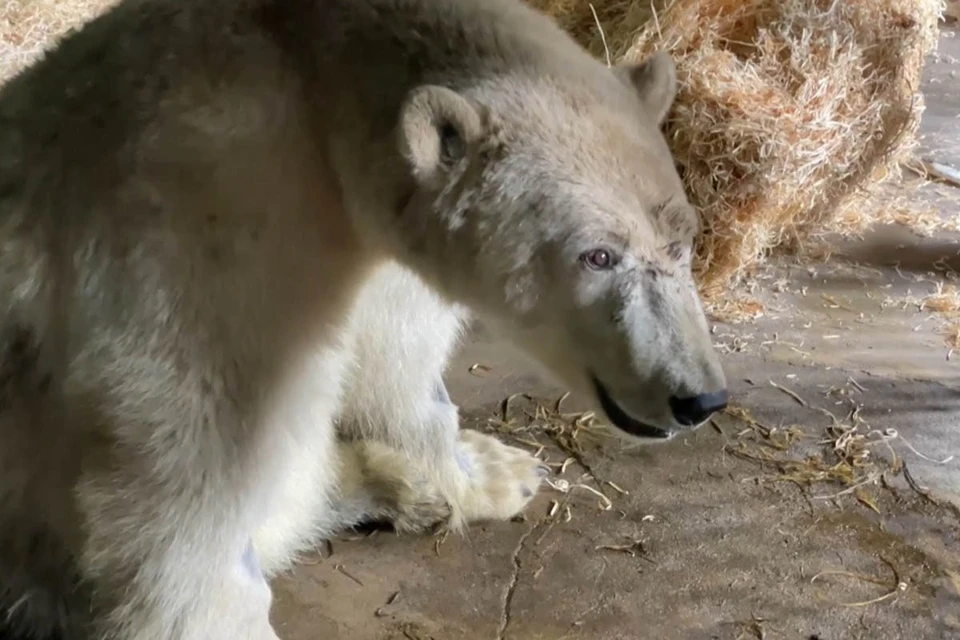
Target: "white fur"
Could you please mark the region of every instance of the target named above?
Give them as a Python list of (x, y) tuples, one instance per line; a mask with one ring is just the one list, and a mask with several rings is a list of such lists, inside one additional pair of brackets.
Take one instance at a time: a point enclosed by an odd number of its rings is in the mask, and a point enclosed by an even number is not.
[[(531, 455), (475, 431), (460, 432), (457, 405), (438, 401), (436, 391), (469, 313), (463, 308), (444, 301), (409, 270), (391, 261), (380, 266), (361, 289), (337, 357), (343, 361), (343, 390), (334, 406), (341, 441), (335, 446), (312, 442), (317, 435), (308, 429), (304, 440), (290, 442), (282, 496), (256, 537), (258, 555), (268, 576), (286, 568), (301, 553), (344, 525), (374, 513), (374, 506), (364, 504), (352, 513), (343, 512), (351, 497), (361, 492), (365, 479), (356, 467), (367, 466), (389, 481), (410, 486), (409, 501), (435, 502), (450, 509), (444, 521), (454, 530), (474, 521), (509, 518), (521, 511), (534, 495), (544, 471)], [(304, 393), (301, 406), (292, 398), (283, 403), (291, 409), (291, 419), (328, 403)], [(338, 487), (332, 497), (317, 490), (324, 486)], [(363, 463), (363, 459), (375, 457), (378, 464)], [(319, 425), (319, 415), (307, 422)]]
[[(672, 67), (664, 55), (611, 73), (546, 18), (514, 0), (127, 0), (63, 41), (49, 55), (2, 88), (0, 107), (0, 605), (0, 636), (55, 633), (68, 640), (274, 640), (267, 580), (317, 540), (367, 519), (389, 520), (401, 532), (513, 516), (540, 487), (542, 468), (532, 455), (458, 426), (457, 408), (441, 392), (443, 370), (470, 307), (574, 390), (596, 395), (629, 430), (639, 416), (666, 434), (686, 427), (669, 398), (710, 395), (725, 384), (690, 277), (689, 256), (696, 223), (657, 125), (673, 96)], [(581, 257), (600, 245), (623, 255), (610, 269), (593, 270)], [(614, 402), (590, 385), (591, 374), (603, 376)]]

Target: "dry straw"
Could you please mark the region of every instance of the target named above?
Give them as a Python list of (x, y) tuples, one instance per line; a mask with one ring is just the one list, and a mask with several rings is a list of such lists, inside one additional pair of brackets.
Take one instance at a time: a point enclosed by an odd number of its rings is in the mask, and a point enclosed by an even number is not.
[(923, 104), (918, 91), (925, 56), (935, 48), (941, 0), (688, 0), (593, 3), (583, 0), (529, 0), (557, 18), (558, 22), (598, 55), (606, 55), (603, 42), (615, 60), (638, 60), (663, 47), (674, 54), (680, 87), (677, 101), (665, 129), (690, 197), (701, 212), (703, 225), (696, 269), (704, 293), (712, 299), (753, 268), (768, 251), (776, 247), (795, 248), (812, 235), (837, 228), (864, 227), (881, 214), (869, 200), (869, 188), (896, 171), (912, 147)]

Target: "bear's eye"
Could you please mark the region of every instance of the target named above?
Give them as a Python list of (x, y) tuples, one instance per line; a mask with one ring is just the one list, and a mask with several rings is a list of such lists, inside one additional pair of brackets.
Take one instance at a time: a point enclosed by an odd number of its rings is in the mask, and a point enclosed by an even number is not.
[(594, 270), (606, 270), (612, 268), (616, 262), (615, 257), (612, 252), (606, 249), (594, 249), (581, 254), (581, 261), (588, 267)]

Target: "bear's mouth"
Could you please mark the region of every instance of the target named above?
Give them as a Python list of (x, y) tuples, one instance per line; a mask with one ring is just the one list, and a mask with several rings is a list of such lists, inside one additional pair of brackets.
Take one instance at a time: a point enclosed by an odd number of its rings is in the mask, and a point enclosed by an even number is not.
[(616, 427), (633, 436), (657, 439), (667, 439), (672, 436), (670, 432), (637, 420), (631, 416), (615, 402), (605, 387), (596, 376), (590, 375), (591, 379), (602, 409)]

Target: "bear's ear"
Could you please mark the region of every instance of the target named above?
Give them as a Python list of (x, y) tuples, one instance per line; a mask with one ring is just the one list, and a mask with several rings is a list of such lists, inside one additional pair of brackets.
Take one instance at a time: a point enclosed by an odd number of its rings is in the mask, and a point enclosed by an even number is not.
[(446, 172), (467, 154), (468, 150), (484, 133), (484, 121), (477, 106), (455, 91), (444, 87), (428, 85), (413, 90), (401, 109), (399, 127), (400, 151), (410, 164), (415, 178), (422, 183), (433, 183), (441, 181)]
[(669, 54), (664, 51), (657, 51), (641, 63), (623, 63), (616, 66), (614, 70), (617, 75), (636, 90), (644, 107), (657, 124), (661, 123), (669, 111), (676, 96), (677, 88), (676, 69), (673, 61)]

